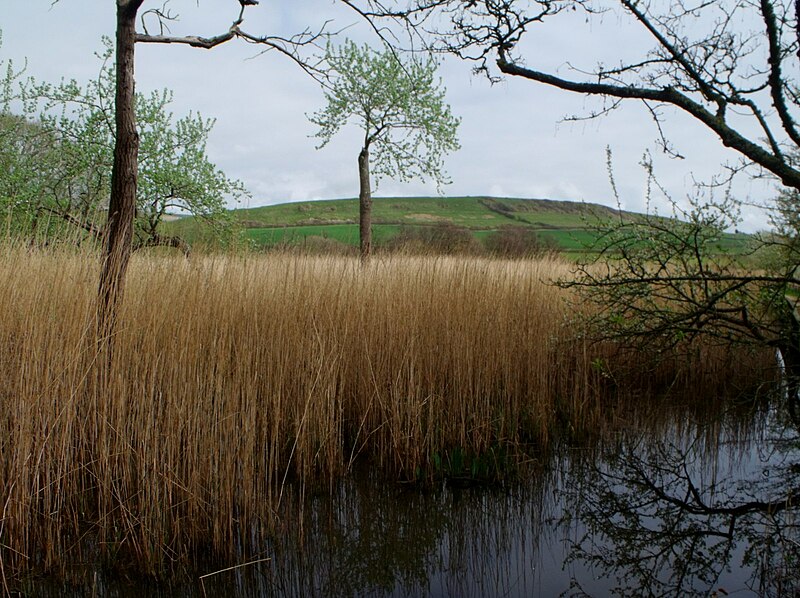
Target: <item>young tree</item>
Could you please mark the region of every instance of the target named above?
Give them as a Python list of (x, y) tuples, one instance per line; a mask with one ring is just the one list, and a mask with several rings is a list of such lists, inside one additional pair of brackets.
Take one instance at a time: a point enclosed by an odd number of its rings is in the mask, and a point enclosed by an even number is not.
[(414, 60), (404, 62), (389, 48), (379, 52), (366, 45), (360, 46), (348, 40), (340, 47), (328, 46), (326, 59), (331, 71), (330, 87), (325, 94), (328, 105), (308, 118), (320, 128), (317, 134), (323, 148), (348, 121), (355, 120), (363, 132), (363, 141), (358, 157), (360, 219), (360, 254), (362, 262), (368, 261), (371, 251), (371, 210), (372, 202), (371, 177), (396, 177), (406, 181), (418, 177), (433, 179), (439, 185), (447, 182), (443, 166), (443, 155), (459, 148), (456, 133), (460, 120), (453, 116), (444, 98), (445, 92), (437, 79), (435, 62)]
[(0, 211), (3, 223), (3, 233), (6, 237), (27, 236), (31, 231), (32, 217), (36, 211), (36, 207), (45, 190), (46, 183), (53, 180), (57, 174), (48, 167), (58, 157), (56, 144), (40, 126), (20, 115), (0, 109)]
[[(0, 82), (0, 210), (2, 210), (3, 228), (7, 235), (17, 231), (21, 225), (18, 219), (18, 214), (36, 201), (40, 191), (30, 182), (39, 180), (43, 172), (39, 165), (43, 162), (47, 163), (47, 157), (52, 150), (53, 144), (42, 135), (38, 127), (24, 115), (15, 113), (13, 109), (20, 99), (20, 82), (25, 69), (16, 69), (12, 61), (0, 61), (0, 68), (4, 73)], [(2, 45), (2, 35), (0, 31), (0, 48)], [(37, 158), (32, 161), (28, 156)]]

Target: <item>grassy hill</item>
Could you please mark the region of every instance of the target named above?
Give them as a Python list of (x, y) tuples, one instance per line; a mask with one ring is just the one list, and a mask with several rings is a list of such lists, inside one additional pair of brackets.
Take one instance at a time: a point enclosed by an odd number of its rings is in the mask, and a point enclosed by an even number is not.
[[(554, 200), (480, 197), (390, 197), (375, 198), (373, 208), (373, 234), (375, 243), (381, 245), (404, 230), (445, 225), (467, 229), (479, 240), (484, 240), (491, 234), (510, 226), (522, 227), (535, 231), (540, 238), (553, 243), (563, 251), (584, 252), (593, 239), (591, 222), (620, 216), (618, 211), (603, 205)], [(358, 244), (358, 199), (336, 199), (288, 203), (254, 208), (233, 210), (232, 215), (242, 229), (244, 236), (262, 246), (281, 244), (300, 244), (310, 237), (330, 239), (353, 246)], [(192, 242), (198, 234), (198, 226), (191, 217), (169, 223), (170, 230)], [(724, 240), (728, 250), (743, 246), (748, 236), (731, 234)], [(623, 218), (635, 218), (635, 213), (622, 212)]]

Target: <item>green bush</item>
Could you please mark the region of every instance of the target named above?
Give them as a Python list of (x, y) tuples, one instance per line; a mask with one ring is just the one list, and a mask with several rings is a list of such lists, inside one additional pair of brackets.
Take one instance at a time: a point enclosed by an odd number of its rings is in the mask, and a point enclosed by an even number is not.
[(529, 228), (511, 225), (504, 227), (488, 236), (485, 240), (486, 250), (493, 255), (510, 258), (536, 257), (555, 253), (559, 251), (558, 243), (550, 238), (541, 236)]

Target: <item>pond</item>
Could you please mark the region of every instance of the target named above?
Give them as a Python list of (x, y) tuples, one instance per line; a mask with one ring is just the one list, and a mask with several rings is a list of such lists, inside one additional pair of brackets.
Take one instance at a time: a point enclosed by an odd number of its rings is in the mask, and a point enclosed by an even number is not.
[(371, 474), (367, 465), (330, 489), (292, 500), (303, 507), (286, 520), (285, 534), (264, 541), (250, 537), (250, 546), (260, 543), (262, 550), (244, 552), (238, 565), (228, 570), (206, 564), (169, 586), (109, 577), (101, 569), (84, 571), (84, 584), (76, 587), (37, 582), (27, 585), (31, 595), (159, 596), (439, 596), (443, 597), (602, 596), (613, 595), (682, 596), (686, 595), (795, 596), (800, 590), (800, 443), (798, 429), (780, 409), (759, 404), (728, 408), (705, 418), (690, 410), (674, 410), (663, 417), (631, 417), (601, 439), (583, 443), (565, 437), (525, 481), (499, 486), (442, 480), (431, 487), (386, 482)]

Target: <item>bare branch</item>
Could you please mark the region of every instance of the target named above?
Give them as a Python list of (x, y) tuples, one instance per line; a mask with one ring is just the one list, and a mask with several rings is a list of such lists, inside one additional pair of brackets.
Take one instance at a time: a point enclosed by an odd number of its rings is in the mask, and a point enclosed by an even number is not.
[(238, 20), (233, 23), (230, 29), (226, 32), (216, 36), (208, 38), (197, 36), (182, 36), (152, 35), (136, 33), (135, 41), (140, 43), (179, 44), (183, 44), (198, 48), (209, 49), (213, 48), (234, 38), (239, 34), (238, 28), (242, 21)]
[(547, 84), (565, 90), (584, 94), (606, 96), (628, 99), (646, 100), (670, 104), (683, 110), (704, 124), (718, 135), (723, 144), (740, 152), (754, 162), (778, 176), (783, 183), (789, 187), (800, 188), (800, 171), (789, 165), (779, 157), (755, 143), (728, 125), (723, 117), (710, 111), (699, 103), (672, 87), (658, 88), (647, 88), (630, 85), (624, 86), (614, 84), (581, 82), (564, 79), (553, 75), (525, 68), (507, 61), (502, 54), (497, 63), (501, 72)]
[(39, 212), (46, 212), (57, 216), (70, 224), (87, 232), (96, 240), (101, 240), (103, 236), (102, 230), (93, 223), (89, 221), (79, 219), (74, 217), (73, 215), (66, 211), (60, 211), (46, 206), (39, 207)]
[[(310, 76), (324, 85), (327, 76), (321, 65), (321, 59), (301, 55), (300, 49), (308, 47), (318, 50), (322, 48), (322, 41), (327, 40), (332, 34), (327, 31), (331, 22), (327, 21), (316, 31), (307, 29), (291, 37), (271, 36), (259, 36), (242, 30), (243, 18), (245, 7), (258, 4), (253, 0), (240, 0), (242, 6), (238, 18), (233, 22), (228, 30), (214, 37), (188, 36), (152, 35), (145, 33), (136, 33), (136, 42), (143, 43), (170, 44), (180, 44), (203, 49), (211, 49), (233, 39), (238, 38), (252, 44), (265, 46), (264, 52), (275, 51), (287, 57), (293, 61)], [(164, 11), (156, 11), (157, 16), (161, 19)]]
[(774, 106), (777, 111), (784, 129), (789, 137), (796, 145), (800, 146), (800, 133), (797, 129), (797, 125), (788, 110), (783, 90), (785, 83), (782, 71), (782, 53), (780, 45), (777, 21), (771, 0), (761, 0), (761, 10), (766, 29), (769, 42), (769, 63), (770, 67), (769, 84)]

